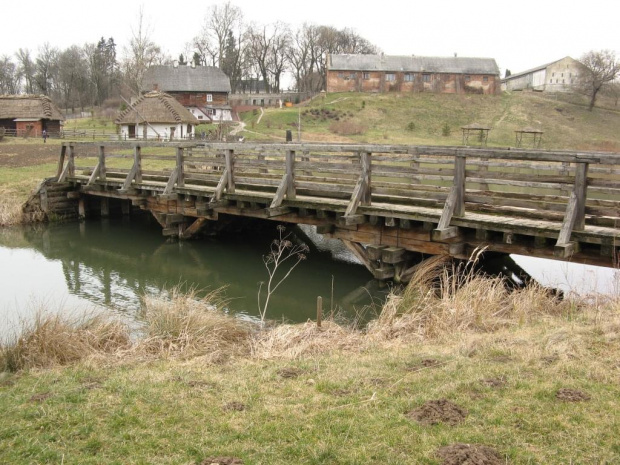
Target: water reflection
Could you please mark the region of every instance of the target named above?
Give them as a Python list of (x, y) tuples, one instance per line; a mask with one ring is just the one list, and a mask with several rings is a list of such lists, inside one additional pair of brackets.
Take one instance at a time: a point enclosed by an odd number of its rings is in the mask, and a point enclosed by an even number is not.
[[(162, 236), (160, 227), (146, 217), (141, 221), (134, 219), (130, 222), (121, 219), (50, 225), (18, 230), (4, 230), (0, 236), (0, 257), (4, 268), (20, 282), (2, 296), (4, 308), (8, 306), (7, 297), (14, 308), (24, 304), (24, 295), (38, 295), (40, 280), (52, 283), (54, 288), (63, 287), (68, 300), (75, 296), (92, 306), (109, 308), (133, 316), (140, 307), (140, 296), (158, 293), (161, 289), (179, 285), (207, 290), (225, 286), (231, 311), (251, 316), (257, 315), (257, 284), (268, 277), (261, 258), (277, 234), (271, 229), (242, 234), (229, 234), (213, 239), (184, 242), (168, 242)], [(341, 309), (350, 316), (377, 297), (384, 295), (375, 282), (370, 280), (367, 269), (351, 260), (333, 259), (344, 254), (336, 240), (328, 244), (320, 240), (312, 249), (307, 260), (303, 261), (272, 297), (268, 313), (269, 318), (299, 322), (316, 317), (316, 296), (323, 296), (326, 311)], [(32, 272), (45, 268), (44, 276), (35, 282), (28, 277)], [(315, 235), (311, 229), (299, 234), (302, 240)], [(37, 252), (28, 257), (14, 250)]]

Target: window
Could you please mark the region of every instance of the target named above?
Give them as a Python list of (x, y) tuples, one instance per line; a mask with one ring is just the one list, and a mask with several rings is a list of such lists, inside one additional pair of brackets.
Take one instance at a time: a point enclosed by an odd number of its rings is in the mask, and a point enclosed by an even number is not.
[(431, 82), (431, 75), (429, 74), (423, 74), (423, 82)]
[(555, 73), (552, 73), (552, 77), (556, 76), (555, 75)]
[(356, 73), (351, 73), (350, 75), (350, 79), (356, 79), (357, 75)]
[(488, 76), (484, 76), (483, 78), (483, 82), (488, 82)]
[(370, 78), (370, 73), (366, 72), (364, 72), (363, 75), (363, 79), (365, 80), (369, 80)]
[(338, 72), (338, 78), (342, 78), (340, 79), (344, 78), (344, 73), (340, 72), (339, 74)]
[(395, 74), (393, 73), (386, 73), (385, 76), (385, 80), (389, 82), (395, 81)]
[(465, 81), (467, 82), (471, 81), (471, 76), (469, 75), (465, 75)]
[(213, 101), (213, 97), (212, 94), (207, 94), (206, 96), (206, 100), (207, 102), (211, 102)]
[(414, 80), (414, 74), (408, 73), (404, 75), (404, 81), (407, 82), (413, 82)]

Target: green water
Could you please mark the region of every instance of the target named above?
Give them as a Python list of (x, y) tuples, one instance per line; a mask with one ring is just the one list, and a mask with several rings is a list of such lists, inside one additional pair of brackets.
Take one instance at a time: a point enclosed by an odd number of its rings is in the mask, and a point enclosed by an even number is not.
[[(277, 234), (275, 228), (256, 230), (249, 226), (242, 231), (193, 241), (170, 241), (161, 235), (161, 227), (153, 220), (132, 218), (132, 220), (114, 219), (46, 225), (23, 229), (0, 230), (0, 278), (3, 288), (0, 298), (0, 327), (14, 324), (18, 315), (31, 314), (37, 307), (106, 309), (133, 319), (139, 310), (142, 295), (159, 293), (176, 285), (204, 290), (226, 287), (226, 296), (231, 300), (226, 311), (252, 318), (257, 318), (257, 294), (260, 282), (268, 278), (262, 259)], [(272, 296), (267, 315), (268, 319), (302, 322), (316, 317), (316, 296), (322, 296), (325, 314), (334, 310), (351, 319), (373, 301), (380, 304), (385, 294), (363, 266), (356, 264), (338, 241), (324, 241), (309, 228), (306, 232), (290, 229), (292, 240), (309, 242), (312, 250)]]

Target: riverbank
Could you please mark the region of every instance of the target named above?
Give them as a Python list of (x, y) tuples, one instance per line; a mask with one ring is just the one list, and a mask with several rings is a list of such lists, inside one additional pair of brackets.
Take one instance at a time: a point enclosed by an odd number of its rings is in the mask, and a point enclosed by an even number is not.
[[(72, 335), (67, 341), (81, 341), (80, 358), (62, 362), (48, 359), (48, 366), (2, 373), (0, 384), (0, 411), (5, 420), (0, 427), (0, 461), (7, 463), (272, 463), (459, 463), (457, 456), (484, 455), (491, 463), (611, 463), (620, 459), (620, 445), (615, 433), (620, 417), (620, 303), (615, 299), (585, 301), (560, 300), (539, 286), (508, 294), (501, 282), (466, 274), (466, 283), (436, 266), (424, 270), (402, 296), (391, 296), (379, 319), (364, 331), (326, 321), (320, 329), (314, 321), (299, 325), (278, 325), (264, 330), (221, 314), (207, 324), (196, 316), (214, 316), (214, 310), (178, 294), (172, 303), (159, 300), (145, 303), (152, 312), (143, 337), (133, 341), (106, 325), (102, 334), (91, 324), (82, 328), (90, 337)], [(456, 444), (485, 445), (478, 447), (444, 448)], [(37, 350), (49, 358), (51, 350)], [(57, 326), (50, 334), (63, 334)]]

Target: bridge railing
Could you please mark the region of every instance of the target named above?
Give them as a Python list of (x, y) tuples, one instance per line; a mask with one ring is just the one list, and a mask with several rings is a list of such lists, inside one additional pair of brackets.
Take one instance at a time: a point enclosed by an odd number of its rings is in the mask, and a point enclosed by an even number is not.
[(620, 222), (620, 154), (589, 152), (525, 150), (424, 146), (358, 145), (344, 144), (293, 144), (153, 143), (63, 143), (58, 172), (59, 179), (77, 181), (89, 185), (106, 183), (116, 185), (125, 190), (143, 188), (163, 194), (205, 195), (213, 203), (233, 194), (253, 196), (264, 201), (270, 209), (278, 209), (291, 202), (327, 202), (332, 210), (343, 213), (347, 224), (364, 223), (365, 217), (392, 209), (392, 216), (404, 215), (437, 224), (432, 236), (437, 240), (446, 240), (457, 235), (459, 226), (474, 229), (484, 236), (489, 230), (480, 225), (491, 217), (504, 217), (502, 232), (508, 236), (528, 233), (528, 228), (536, 231), (535, 236), (557, 238), (557, 251), (562, 255), (573, 253), (571, 237), (575, 232), (584, 232), (587, 226), (615, 229)]

